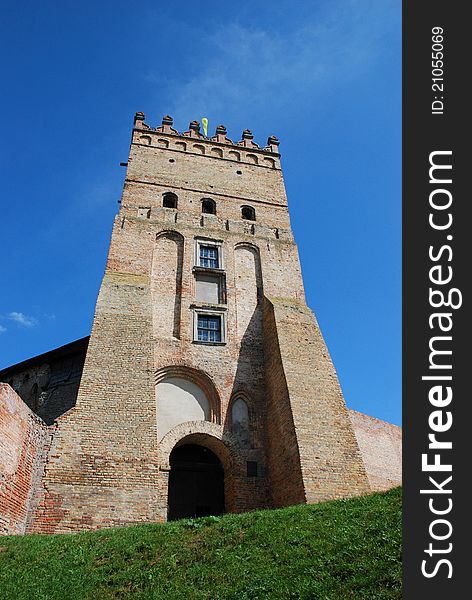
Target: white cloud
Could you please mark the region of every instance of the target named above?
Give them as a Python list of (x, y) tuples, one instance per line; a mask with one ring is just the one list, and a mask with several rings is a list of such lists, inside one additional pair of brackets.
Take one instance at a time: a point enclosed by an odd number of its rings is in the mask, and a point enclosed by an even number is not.
[[(325, 14), (318, 13), (297, 27), (292, 23), (283, 31), (271, 31), (260, 28), (244, 26), (235, 22), (213, 32), (207, 32), (206, 39), (209, 48), (205, 48), (203, 60), (201, 54), (196, 52), (193, 67), (193, 75), (185, 80), (172, 80), (171, 85), (174, 92), (169, 109), (175, 119), (178, 130), (185, 126), (189, 120), (207, 115), (219, 120), (231, 113), (233, 119), (262, 117), (267, 110), (286, 111), (289, 119), (291, 107), (312, 106), (314, 100), (321, 101), (327, 86), (345, 85), (369, 69), (380, 51), (385, 49), (386, 30), (393, 28), (388, 22), (388, 7), (394, 5), (389, 0), (382, 2), (380, 7), (369, 0), (334, 2)], [(160, 73), (156, 72), (148, 78), (159, 83)]]
[(6, 332), (7, 330), (7, 328), (1, 325), (0, 326), (0, 334)]
[(37, 319), (28, 316), (23, 313), (14, 311), (7, 314), (5, 317), (21, 326), (26, 327), (35, 327), (38, 323)]

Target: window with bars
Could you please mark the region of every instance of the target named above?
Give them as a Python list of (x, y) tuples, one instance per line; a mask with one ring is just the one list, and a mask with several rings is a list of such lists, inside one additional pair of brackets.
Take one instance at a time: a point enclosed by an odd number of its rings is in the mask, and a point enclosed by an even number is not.
[(213, 315), (206, 315), (200, 314), (197, 318), (197, 340), (203, 342), (222, 342), (222, 323), (221, 316)]
[(200, 244), (199, 247), (199, 266), (209, 268), (219, 268), (219, 249), (217, 246)]

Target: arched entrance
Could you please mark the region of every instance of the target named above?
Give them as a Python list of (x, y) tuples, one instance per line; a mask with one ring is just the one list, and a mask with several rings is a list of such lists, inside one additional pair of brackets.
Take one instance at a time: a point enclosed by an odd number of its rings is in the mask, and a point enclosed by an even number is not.
[(170, 454), (170, 468), (168, 494), (168, 520), (221, 514), (225, 512), (224, 485), (224, 475), (223, 468), (217, 456), (208, 448), (195, 444), (183, 444), (175, 447)]

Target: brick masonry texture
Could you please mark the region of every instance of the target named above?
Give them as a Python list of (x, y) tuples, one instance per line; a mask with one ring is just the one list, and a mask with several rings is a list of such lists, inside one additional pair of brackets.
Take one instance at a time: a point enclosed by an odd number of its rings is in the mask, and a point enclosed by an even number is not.
[(40, 418), (35, 415), (8, 384), (0, 383), (0, 534), (19, 534), (25, 532), (29, 515), (33, 504), (35, 491), (40, 487), (41, 481), (51, 436), (48, 428)]
[[(144, 123), (144, 116), (137, 112), (119, 214), (115, 218), (106, 269), (96, 304), (94, 320), (75, 406), (57, 414), (49, 430), (50, 450), (42, 460), (42, 476), (33, 487), (25, 521), (26, 532), (57, 533), (167, 519), (170, 454), (178, 444), (201, 444), (216, 454), (224, 470), (225, 510), (235, 512), (369, 493), (371, 486), (353, 428), (332, 363), (315, 318), (306, 305), (297, 248), (293, 240), (276, 138), (269, 138), (266, 148), (258, 148), (247, 129), (237, 144), (228, 139), (221, 125), (213, 138), (202, 137), (195, 121), (183, 135), (172, 129), (172, 120), (165, 116), (162, 126), (152, 129)], [(183, 407), (164, 404), (162, 381), (177, 386), (180, 396), (198, 402), (188, 391), (198, 385), (208, 403), (206, 420), (195, 420)], [(195, 336), (197, 314), (218, 315), (222, 324), (222, 339), (220, 343), (202, 344)], [(213, 269), (198, 264), (198, 244), (214, 244), (218, 249), (219, 265)], [(199, 299), (196, 281), (202, 274), (218, 285), (217, 303)], [(247, 407), (246, 431), (235, 422), (232, 407), (236, 400)], [(156, 416), (160, 410), (174, 411), (165, 421), (173, 425), (168, 431)], [(214, 201), (216, 215), (202, 212), (202, 199)], [(257, 220), (242, 219), (242, 206), (253, 207)], [(176, 208), (163, 206), (168, 193), (175, 194)], [(46, 367), (28, 365), (38, 380)], [(257, 475), (248, 475), (247, 464), (256, 464)], [(9, 375), (21, 379), (24, 369)], [(9, 444), (14, 447), (21, 442), (19, 436)]]
[(60, 348), (0, 371), (0, 380), (8, 383), (24, 401), (32, 411), (40, 417), (46, 424), (52, 424), (61, 415), (68, 411), (75, 405), (89, 338), (83, 338)]
[(402, 429), (397, 426), (353, 410), (349, 410), (350, 417), (362, 455), (372, 491), (380, 491), (389, 489), (402, 484)]

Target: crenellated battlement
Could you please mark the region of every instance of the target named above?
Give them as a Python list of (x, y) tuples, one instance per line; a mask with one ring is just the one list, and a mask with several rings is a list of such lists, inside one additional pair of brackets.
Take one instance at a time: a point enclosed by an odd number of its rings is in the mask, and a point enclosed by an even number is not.
[(188, 130), (181, 133), (173, 127), (173, 118), (167, 115), (163, 117), (161, 126), (153, 128), (145, 123), (145, 114), (137, 111), (134, 118), (134, 125), (132, 139), (132, 144), (148, 146), (199, 155), (204, 155), (213, 158), (245, 163), (268, 168), (280, 169), (279, 139), (271, 135), (267, 141), (267, 146), (261, 147), (254, 141), (252, 132), (248, 129), (243, 130), (241, 141), (234, 142), (227, 137), (227, 131), (225, 125), (217, 125), (215, 135), (211, 137), (205, 136), (200, 130), (200, 123), (195, 120), (190, 123)]

